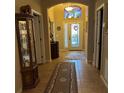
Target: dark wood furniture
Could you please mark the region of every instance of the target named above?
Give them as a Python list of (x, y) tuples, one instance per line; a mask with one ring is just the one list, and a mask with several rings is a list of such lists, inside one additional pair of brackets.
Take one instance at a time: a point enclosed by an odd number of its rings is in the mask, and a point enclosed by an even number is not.
[(59, 57), (59, 45), (58, 41), (53, 41), (55, 42), (51, 42), (51, 58), (54, 59)]
[(16, 16), (15, 20), (16, 26), (16, 31), (18, 42), (18, 46), (20, 59), (20, 63), (21, 69), (22, 79), (23, 89), (32, 88), (36, 86), (39, 80), (38, 73), (38, 66), (36, 62), (37, 62), (36, 59), (35, 43), (34, 39), (33, 24), (33, 16), (26, 14), (17, 14), (14, 16)]

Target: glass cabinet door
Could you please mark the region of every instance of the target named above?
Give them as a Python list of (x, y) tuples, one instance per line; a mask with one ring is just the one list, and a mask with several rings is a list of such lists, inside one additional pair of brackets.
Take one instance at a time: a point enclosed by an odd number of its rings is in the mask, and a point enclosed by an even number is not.
[(26, 21), (18, 21), (19, 23), (19, 33), (20, 45), (22, 57), (22, 63), (23, 61), (22, 66), (25, 67), (30, 67), (30, 54), (28, 40), (28, 32), (26, 31), (28, 31), (26, 26), (26, 24), (27, 26)]
[(36, 61), (35, 56), (35, 45), (33, 44), (35, 44), (34, 40), (33, 29), (33, 23), (31, 19), (29, 21), (28, 19), (29, 28), (29, 32), (30, 40), (31, 48), (31, 52), (32, 56), (31, 54), (32, 58), (32, 62), (34, 62), (32, 64), (34, 65)]

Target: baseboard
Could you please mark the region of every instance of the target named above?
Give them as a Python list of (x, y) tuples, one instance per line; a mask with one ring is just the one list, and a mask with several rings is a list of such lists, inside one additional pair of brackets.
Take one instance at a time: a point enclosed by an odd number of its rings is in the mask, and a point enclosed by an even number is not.
[(94, 58), (92, 63), (93, 67), (95, 67), (96, 69), (96, 64), (94, 60)]
[(21, 88), (16, 92), (18, 93), (22, 93), (22, 88)]
[(82, 52), (83, 50), (86, 54), (86, 50), (85, 49), (81, 49)]
[(60, 52), (67, 52), (69, 50), (65, 49), (59, 49)]
[(94, 51), (93, 56), (93, 67), (98, 68), (96, 64), (96, 53)]
[(92, 60), (87, 60), (88, 65), (89, 64), (92, 64)]
[(45, 63), (49, 63), (53, 61), (52, 60), (45, 60)]
[(106, 81), (103, 76), (104, 75), (100, 75), (101, 78), (106, 87), (108, 88), (108, 85)]
[(44, 64), (45, 63), (44, 59), (41, 59), (41, 61), (36, 63), (39, 64), (37, 65)]
[(74, 50), (64, 49), (59, 49), (60, 52), (64, 52), (73, 51), (85, 51), (85, 49)]

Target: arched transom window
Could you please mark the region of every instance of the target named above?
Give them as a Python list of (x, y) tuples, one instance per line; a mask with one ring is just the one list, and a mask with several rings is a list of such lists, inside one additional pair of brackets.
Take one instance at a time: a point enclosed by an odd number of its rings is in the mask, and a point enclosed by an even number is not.
[(64, 16), (65, 20), (67, 18), (80, 18), (81, 16), (81, 8), (78, 6), (67, 6), (69, 7), (65, 7), (64, 12)]

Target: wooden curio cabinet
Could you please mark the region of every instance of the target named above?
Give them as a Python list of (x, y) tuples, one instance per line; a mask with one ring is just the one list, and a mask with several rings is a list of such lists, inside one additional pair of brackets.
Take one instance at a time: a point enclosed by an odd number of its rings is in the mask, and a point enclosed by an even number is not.
[(23, 89), (32, 88), (36, 86), (39, 80), (38, 73), (38, 69), (36, 58), (35, 44), (33, 26), (33, 16), (26, 14), (16, 14), (15, 22), (16, 24), (16, 31), (18, 42), (18, 46), (20, 59), (21, 71), (22, 77)]

